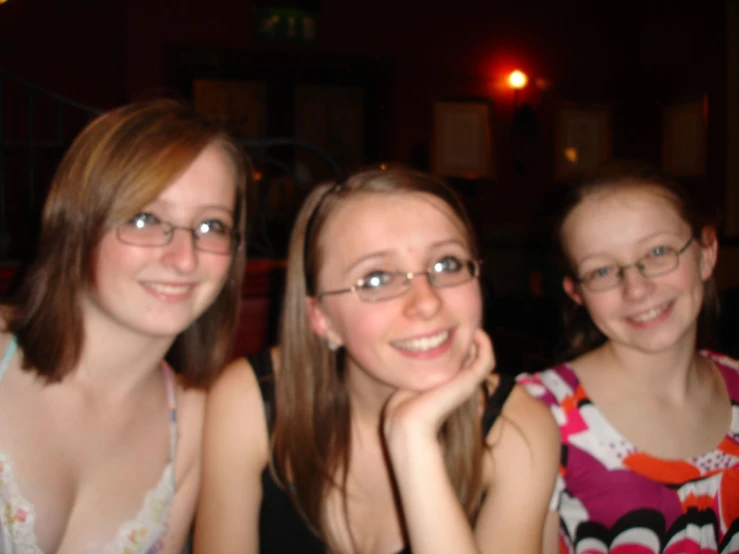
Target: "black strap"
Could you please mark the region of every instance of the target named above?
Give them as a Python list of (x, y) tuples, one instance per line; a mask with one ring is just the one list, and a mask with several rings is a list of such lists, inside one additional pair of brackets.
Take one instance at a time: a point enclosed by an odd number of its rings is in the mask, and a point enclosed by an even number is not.
[(515, 378), (501, 374), (498, 385), (493, 393), (488, 399), (483, 416), (482, 425), (483, 436), (487, 436), (495, 421), (502, 411), (503, 406), (511, 393), (516, 383)]
[(274, 401), (274, 371), (271, 354), (271, 350), (268, 348), (257, 353), (246, 355), (246, 359), (252, 367), (257, 378), (263, 398), (267, 428), (271, 432), (273, 427)]

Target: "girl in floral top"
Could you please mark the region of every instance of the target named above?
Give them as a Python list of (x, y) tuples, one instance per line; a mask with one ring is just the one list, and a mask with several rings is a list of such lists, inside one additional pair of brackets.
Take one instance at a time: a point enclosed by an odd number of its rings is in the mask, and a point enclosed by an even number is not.
[(571, 361), (534, 375), (523, 375), (519, 382), (548, 405), (559, 426), (562, 443), (560, 475), (545, 535), (545, 552), (610, 553), (739, 553), (739, 365), (730, 358), (697, 349), (716, 310), (715, 284), (712, 277), (718, 249), (715, 229), (699, 219), (684, 190), (674, 180), (652, 168), (634, 164), (614, 164), (600, 169), (595, 175), (573, 190), (561, 217), (558, 235), (569, 269), (562, 285), (572, 303), (567, 319), (570, 343), (577, 355)]

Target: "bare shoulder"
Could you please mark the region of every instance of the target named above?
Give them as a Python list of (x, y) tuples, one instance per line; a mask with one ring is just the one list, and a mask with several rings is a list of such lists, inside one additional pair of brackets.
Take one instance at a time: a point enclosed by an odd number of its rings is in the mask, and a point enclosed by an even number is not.
[(525, 452), (546, 459), (553, 457), (558, 458), (560, 439), (559, 429), (548, 407), (543, 403), (528, 394), (522, 386), (515, 385), (503, 407), (502, 412), (488, 435), (488, 443), (503, 456), (507, 451), (519, 455)]
[(486, 552), (542, 552), (542, 533), (559, 466), (560, 453), (558, 429), (547, 407), (516, 384), (511, 392), (487, 438), (489, 448), (484, 471), (486, 494), (475, 529), (478, 545), (488, 545)]
[(221, 373), (211, 388), (208, 395), (208, 403), (209, 407), (216, 404), (238, 411), (246, 408), (245, 404), (254, 405), (261, 410), (263, 404), (260, 387), (254, 370), (246, 358), (238, 358), (230, 363)]
[(239, 450), (241, 446), (266, 459), (268, 447), (268, 433), (261, 388), (253, 368), (245, 358), (240, 358), (231, 362), (224, 370), (210, 389), (207, 398), (205, 432), (210, 439), (222, 440), (230, 449)]

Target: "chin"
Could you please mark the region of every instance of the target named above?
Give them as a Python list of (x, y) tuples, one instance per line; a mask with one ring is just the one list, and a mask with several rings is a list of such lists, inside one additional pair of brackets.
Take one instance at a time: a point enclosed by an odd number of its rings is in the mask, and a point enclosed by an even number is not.
[(443, 385), (453, 379), (457, 372), (450, 372), (447, 370), (440, 370), (440, 371), (420, 376), (411, 383), (409, 383), (409, 388), (418, 392), (423, 392), (437, 387)]

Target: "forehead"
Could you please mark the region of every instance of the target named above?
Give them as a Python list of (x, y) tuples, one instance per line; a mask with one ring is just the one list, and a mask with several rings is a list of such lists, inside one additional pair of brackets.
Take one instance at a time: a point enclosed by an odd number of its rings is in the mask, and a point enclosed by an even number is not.
[(325, 252), (357, 257), (373, 252), (386, 252), (425, 251), (437, 242), (453, 239), (469, 246), (465, 228), (459, 218), (447, 204), (438, 197), (425, 193), (360, 193), (342, 203), (328, 219), (320, 240), (321, 249)]
[(165, 206), (169, 205), (199, 207), (212, 205), (220, 207), (232, 207), (234, 203), (236, 175), (230, 159), (219, 146), (212, 144), (199, 153), (188, 167), (170, 182), (158, 195), (156, 201)]
[(585, 197), (568, 215), (562, 227), (562, 237), (566, 249), (571, 256), (576, 257), (623, 246), (638, 245), (651, 237), (659, 235), (682, 235), (690, 231), (689, 225), (682, 217), (674, 200), (664, 191), (656, 187), (645, 185), (634, 185), (611, 190), (594, 192)]

